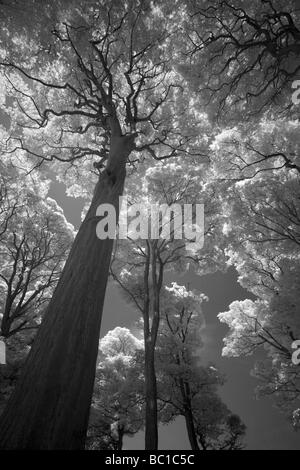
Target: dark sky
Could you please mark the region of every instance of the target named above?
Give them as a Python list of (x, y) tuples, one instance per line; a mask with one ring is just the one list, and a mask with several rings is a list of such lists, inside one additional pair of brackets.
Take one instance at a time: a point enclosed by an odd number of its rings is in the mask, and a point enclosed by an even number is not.
[[(219, 273), (200, 277), (191, 272), (182, 276), (168, 274), (168, 282), (175, 280), (179, 284), (189, 284), (191, 288), (195, 288), (209, 296), (209, 302), (204, 302), (203, 306), (206, 323), (206, 327), (204, 331), (205, 347), (201, 352), (201, 360), (204, 364), (211, 361), (227, 376), (227, 383), (220, 390), (220, 394), (225, 402), (233, 412), (239, 415), (247, 426), (246, 440), (248, 449), (300, 449), (300, 443), (299, 434), (293, 431), (290, 425), (285, 418), (272, 404), (271, 399), (267, 398), (258, 400), (255, 399), (254, 390), (258, 380), (249, 375), (255, 361), (255, 357), (243, 358), (225, 358), (221, 357), (222, 345), (222, 340), (228, 330), (227, 326), (220, 323), (217, 318), (218, 313), (227, 310), (230, 303), (235, 300), (240, 300), (252, 297), (237, 282), (236, 272), (232, 269), (225, 274)], [(125, 303), (118, 288), (110, 283), (107, 290), (101, 332), (101, 336), (105, 335), (107, 331), (118, 326), (134, 327), (134, 324), (139, 317), (133, 310), (131, 306)], [(190, 449), (183, 420), (178, 418), (173, 424), (160, 427), (159, 449)], [(50, 196), (56, 199), (64, 210), (66, 218), (77, 228), (79, 227), (83, 200), (66, 197), (63, 184), (53, 183)], [(144, 449), (143, 432), (125, 440), (125, 449)]]

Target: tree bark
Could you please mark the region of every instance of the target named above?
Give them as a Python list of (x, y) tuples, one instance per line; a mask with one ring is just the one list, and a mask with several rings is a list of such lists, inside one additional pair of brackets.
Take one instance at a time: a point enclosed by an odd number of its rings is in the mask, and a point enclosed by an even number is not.
[(120, 451), (122, 450), (123, 446), (123, 441), (124, 431), (123, 426), (122, 428), (118, 428), (118, 435), (117, 450)]
[[(192, 406), (189, 383), (184, 381), (182, 378), (179, 378), (179, 382), (181, 394), (184, 406), (184, 416), (189, 440), (192, 450), (200, 450), (200, 449), (195, 428), (193, 415)], [(180, 365), (181, 363), (179, 355), (177, 355), (177, 364)]]
[[(158, 265), (159, 269), (157, 274), (157, 241), (150, 241), (148, 244), (148, 260), (145, 267), (145, 284), (147, 284), (147, 288), (145, 288), (147, 309), (144, 308), (144, 331), (145, 353), (145, 377), (146, 399), (145, 439), (145, 450), (157, 450), (158, 446), (157, 388), (155, 366), (155, 349), (160, 319), (160, 294), (163, 278), (163, 266), (160, 262)], [(149, 276), (151, 270), (151, 291), (149, 288)], [(150, 326), (150, 316), (152, 320), (151, 329)], [(152, 294), (152, 300), (149, 296), (150, 291)]]
[(99, 178), (89, 210), (76, 237), (61, 277), (46, 312), (16, 388), (0, 420), (0, 449), (83, 449), (87, 429), (90, 404), (92, 397), (102, 312), (113, 243), (112, 239), (99, 240), (96, 235), (96, 226), (99, 219), (96, 215), (96, 209), (100, 204), (108, 203), (114, 206), (118, 218), (119, 208), (119, 196), (122, 195), (126, 171), (126, 160), (133, 147), (133, 136), (116, 135), (111, 137), (110, 153), (107, 166)]
[(158, 437), (157, 414), (157, 387), (155, 369), (155, 345), (152, 344), (151, 338), (148, 337), (145, 342), (145, 389), (146, 401), (145, 424), (145, 450), (157, 450), (158, 444)]
[(191, 447), (192, 450), (200, 450), (198, 443), (194, 424), (193, 417), (191, 409), (187, 406), (184, 414), (187, 431), (189, 440)]

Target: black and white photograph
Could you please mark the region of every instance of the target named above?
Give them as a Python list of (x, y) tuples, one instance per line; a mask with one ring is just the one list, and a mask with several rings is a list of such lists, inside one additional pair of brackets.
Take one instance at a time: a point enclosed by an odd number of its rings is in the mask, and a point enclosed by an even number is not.
[(80, 456), (96, 456), (100, 465), (133, 468), (178, 465), (199, 466), (206, 451), (300, 450), (300, 0), (0, 0), (0, 462), (9, 451), (80, 451)]

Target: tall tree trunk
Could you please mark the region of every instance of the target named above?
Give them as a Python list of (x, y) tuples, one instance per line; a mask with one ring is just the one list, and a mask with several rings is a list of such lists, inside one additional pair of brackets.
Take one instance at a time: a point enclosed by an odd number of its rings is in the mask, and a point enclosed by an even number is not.
[(157, 414), (157, 389), (155, 369), (155, 345), (152, 343), (151, 338), (148, 337), (145, 342), (145, 393), (146, 397), (145, 436), (145, 450), (157, 450), (158, 444), (158, 437)]
[(93, 389), (102, 312), (113, 243), (112, 239), (99, 240), (96, 235), (96, 226), (99, 219), (96, 215), (96, 209), (101, 204), (108, 203), (114, 206), (118, 216), (119, 208), (119, 196), (122, 194), (126, 171), (126, 160), (132, 148), (134, 136), (122, 136), (118, 135), (111, 138), (110, 154), (106, 170), (100, 175), (90, 208), (76, 237), (61, 277), (46, 312), (16, 388), (0, 421), (0, 449), (83, 449), (87, 429), (90, 405)]
[(193, 450), (200, 450), (197, 439), (194, 423), (192, 412), (190, 408), (191, 407), (186, 406), (184, 415), (188, 436), (192, 451)]
[[(198, 443), (194, 422), (191, 399), (189, 383), (180, 378), (179, 380), (180, 390), (182, 398), (184, 405), (184, 416), (189, 440), (192, 450), (200, 450)], [(179, 355), (177, 354), (176, 362), (179, 366), (181, 363)]]
[(124, 427), (123, 426), (120, 428), (118, 428), (118, 435), (117, 450), (120, 451), (122, 450), (123, 446)]
[[(157, 385), (155, 367), (155, 349), (160, 319), (160, 295), (163, 279), (163, 264), (158, 262), (157, 249), (157, 241), (148, 241), (148, 260), (146, 263), (144, 276), (147, 286), (145, 290), (146, 294), (146, 298), (147, 310), (144, 310), (144, 332), (145, 354), (145, 377), (146, 399), (145, 439), (145, 450), (157, 450), (158, 446), (158, 432), (157, 399)], [(149, 276), (151, 270), (151, 291), (149, 288)], [(152, 294), (152, 300), (149, 295), (150, 291)], [(152, 321), (150, 329), (150, 317)]]

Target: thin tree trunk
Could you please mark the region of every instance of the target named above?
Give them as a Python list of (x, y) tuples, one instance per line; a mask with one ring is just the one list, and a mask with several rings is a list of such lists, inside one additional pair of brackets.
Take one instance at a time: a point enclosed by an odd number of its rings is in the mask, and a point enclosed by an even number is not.
[[(149, 299), (149, 284), (147, 284), (148, 309), (147, 312), (147, 321), (144, 320), (144, 325), (146, 324), (146, 330), (144, 326), (145, 355), (145, 377), (146, 399), (145, 439), (145, 450), (157, 450), (158, 446), (158, 432), (157, 399), (157, 385), (155, 367), (155, 349), (160, 319), (160, 294), (163, 278), (163, 267), (162, 262), (158, 264), (159, 269), (157, 274), (157, 241), (148, 242), (148, 253), (149, 259), (146, 265), (147, 277), (147, 281), (149, 281), (149, 263), (151, 268), (151, 282), (152, 286), (151, 290), (153, 298)], [(149, 328), (149, 315), (152, 320), (151, 328)], [(145, 311), (144, 318), (145, 320)]]
[(118, 429), (118, 438), (117, 449), (118, 451), (122, 450), (123, 446), (123, 439), (124, 433), (124, 429), (122, 428), (123, 429)]
[(188, 382), (184, 382), (185, 396), (185, 418), (188, 435), (192, 450), (200, 450), (200, 448), (198, 444), (197, 436), (194, 423), (194, 419), (193, 415), (192, 406), (190, 387), (190, 386)]
[(146, 338), (149, 339), (145, 341), (145, 386), (146, 398), (145, 441), (145, 450), (157, 450), (158, 444), (158, 437), (157, 414), (157, 387), (155, 369), (155, 345), (151, 342), (151, 338)]
[(193, 417), (191, 409), (187, 406), (185, 410), (185, 414), (184, 414), (187, 431), (189, 440), (191, 447), (192, 450), (200, 450), (197, 439), (194, 423)]
[(132, 148), (133, 136), (117, 136), (111, 138), (110, 155), (106, 170), (100, 175), (89, 211), (76, 237), (61, 277), (51, 300), (16, 388), (0, 420), (0, 449), (83, 449), (87, 429), (90, 405), (93, 389), (102, 312), (113, 243), (113, 239), (99, 240), (96, 235), (96, 226), (99, 219), (96, 215), (96, 209), (100, 204), (108, 203), (114, 206), (118, 215), (119, 196), (122, 194), (126, 171), (126, 160)]
[(149, 279), (150, 270), (151, 248), (151, 242), (147, 241), (146, 253), (147, 253), (144, 271), (144, 304), (143, 308), (144, 330), (144, 347), (145, 351), (144, 364), (145, 390), (145, 450), (156, 450), (158, 445), (157, 414), (157, 401), (156, 380), (154, 360), (154, 351), (155, 343), (153, 345), (150, 324), (150, 302)]
[[(180, 390), (184, 406), (184, 416), (189, 440), (192, 450), (200, 450), (198, 443), (197, 436), (195, 428), (194, 423), (190, 393), (190, 388), (189, 383), (185, 382), (181, 377), (179, 379)], [(177, 354), (177, 364), (181, 366), (180, 356)]]

